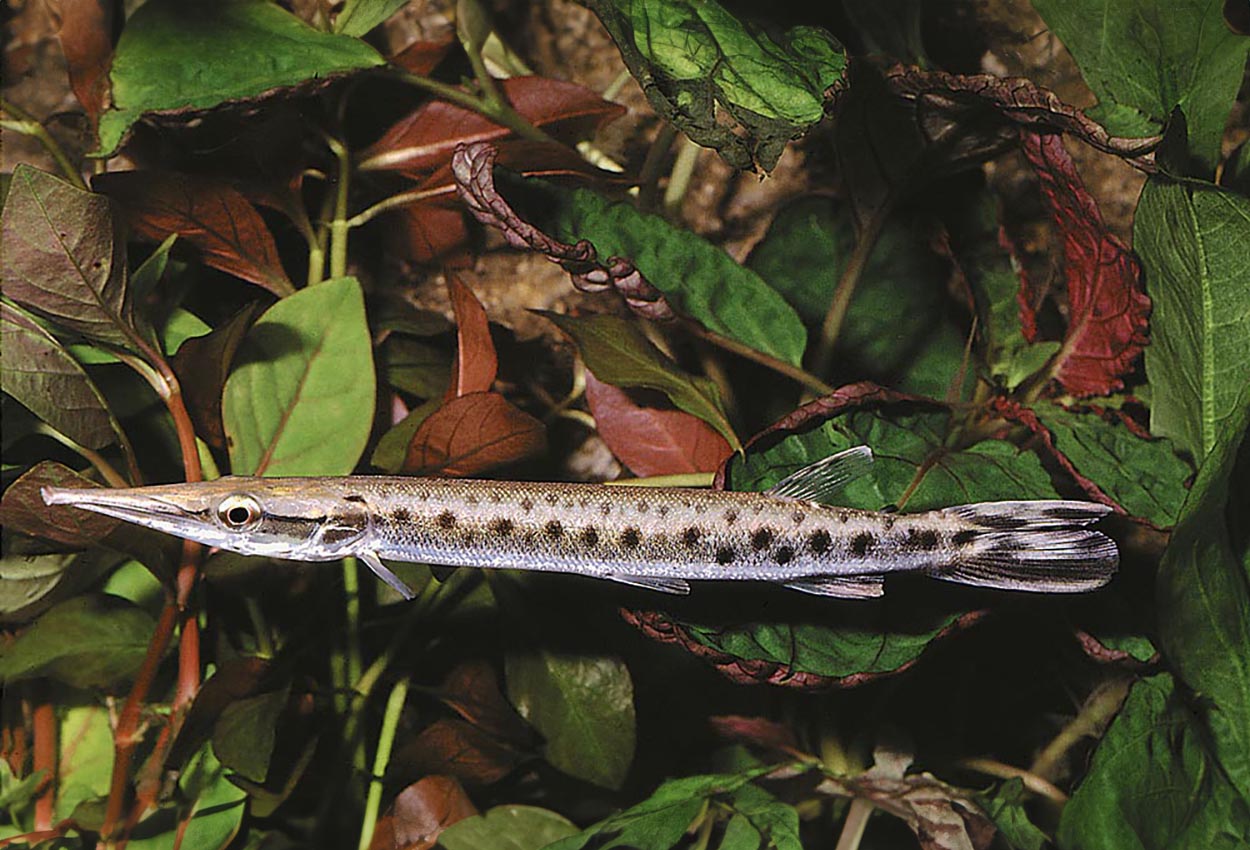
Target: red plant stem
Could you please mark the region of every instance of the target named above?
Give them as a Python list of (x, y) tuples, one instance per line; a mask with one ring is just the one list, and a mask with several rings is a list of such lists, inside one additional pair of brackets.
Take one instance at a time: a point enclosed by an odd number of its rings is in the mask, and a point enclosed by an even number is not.
[(161, 660), (171, 641), (179, 613), (175, 599), (169, 598), (164, 606), (134, 683), (120, 712), (114, 737), (114, 760), (105, 815), (100, 831), (103, 845), (112, 845), (127, 795), (130, 768), (140, 735), (139, 729), (142, 708), (153, 683)]
[(35, 805), (34, 818), (34, 830), (40, 832), (49, 830), (53, 827), (54, 809), (57, 786), (57, 727), (55, 707), (48, 696), (46, 687), (40, 685), (35, 686), (35, 705), (33, 711), (33, 770), (37, 773), (41, 771), (45, 773)]

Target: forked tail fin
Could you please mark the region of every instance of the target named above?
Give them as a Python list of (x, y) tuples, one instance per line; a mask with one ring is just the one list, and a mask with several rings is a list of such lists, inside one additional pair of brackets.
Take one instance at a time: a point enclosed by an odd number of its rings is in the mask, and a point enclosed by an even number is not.
[(932, 573), (933, 577), (948, 581), (987, 588), (1054, 593), (1073, 593), (1096, 589), (1109, 582), (1118, 567), (1119, 555), (1115, 542), (1101, 532), (1086, 528), (1111, 512), (1108, 506), (1088, 502), (1050, 500), (1046, 501), (1012, 501), (972, 504), (947, 509), (970, 524), (972, 536), (948, 564)]

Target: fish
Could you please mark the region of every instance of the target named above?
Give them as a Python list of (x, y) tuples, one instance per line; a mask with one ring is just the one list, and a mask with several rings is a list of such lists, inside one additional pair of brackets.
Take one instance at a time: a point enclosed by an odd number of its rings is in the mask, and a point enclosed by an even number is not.
[(1115, 541), (1091, 526), (1112, 510), (1104, 504), (1067, 500), (982, 502), (914, 513), (869, 511), (827, 504), (842, 487), (870, 471), (873, 455), (867, 446), (855, 446), (800, 469), (764, 492), (391, 476), (273, 478), (229, 476), (210, 481), (116, 489), (42, 488), (45, 504), (74, 506), (235, 553), (314, 562), (356, 557), (406, 599), (413, 593), (385, 564), (386, 560), (470, 567), (562, 572), (600, 578), (671, 594), (689, 594), (691, 581), (766, 581), (811, 594), (858, 599), (882, 596), (887, 575), (914, 572), (950, 582), (992, 589), (1054, 593), (1084, 592), (1104, 586), (1117, 571), (1119, 556)]

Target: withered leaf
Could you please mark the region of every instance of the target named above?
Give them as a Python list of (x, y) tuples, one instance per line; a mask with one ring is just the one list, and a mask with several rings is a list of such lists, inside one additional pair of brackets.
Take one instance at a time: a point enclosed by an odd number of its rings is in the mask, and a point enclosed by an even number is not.
[(409, 445), (402, 472), (417, 474), (470, 475), (513, 462), (543, 451), (546, 445), (545, 428), (541, 422), (508, 402), (502, 395), (492, 392), (476, 392), (450, 400), (422, 422)]
[(107, 102), (109, 86), (108, 72), (113, 49), (111, 38), (114, 4), (108, 0), (60, 0), (49, 5), (57, 23), (57, 34), (65, 55), (70, 82), (75, 95), (86, 111), (94, 126)]
[(659, 392), (637, 389), (628, 391), (600, 381), (588, 372), (586, 378), (586, 399), (600, 436), (619, 460), (638, 476), (652, 476), (715, 471), (733, 451), (725, 438), (703, 420), (689, 413), (672, 408)]
[(198, 248), (204, 263), (262, 287), (280, 297), (295, 291), (282, 266), (272, 234), (255, 208), (239, 191), (223, 181), (197, 175), (155, 171), (129, 171), (97, 175), (93, 180), (93, 187), (115, 200), (124, 211), (128, 225), (140, 237), (159, 242), (174, 232)]
[(425, 777), (401, 791), (379, 821), (369, 850), (427, 850), (435, 845), (441, 832), (456, 822), (479, 813), (456, 780), (447, 776), (434, 775)]
[(447, 273), (447, 284), (456, 322), (458, 347), (450, 384), (445, 395), (447, 399), (490, 390), (496, 377), (498, 361), (485, 310), (471, 289), (453, 273)]

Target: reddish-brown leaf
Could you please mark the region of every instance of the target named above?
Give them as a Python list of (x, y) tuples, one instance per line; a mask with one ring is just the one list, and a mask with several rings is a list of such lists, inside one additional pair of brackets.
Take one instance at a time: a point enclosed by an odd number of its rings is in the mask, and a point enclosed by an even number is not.
[[(447, 161), (458, 144), (501, 139), (511, 135), (511, 131), (476, 112), (443, 100), (430, 100), (395, 124), (373, 145), (362, 152), (358, 165), (363, 170), (393, 170), (416, 176), (433, 170)], [(576, 84), (538, 77), (517, 77), (502, 81), (501, 87), (504, 95), (518, 113), (556, 138), (574, 140), (586, 137), (602, 124), (623, 114), (624, 108), (601, 98), (590, 90)]]
[(392, 253), (420, 266), (440, 261), (444, 266), (467, 267), (471, 265), (469, 253), (463, 250), (468, 243), (469, 233), (464, 211), (439, 200), (431, 200), (406, 206), (388, 215)]
[(423, 729), (421, 733), (397, 752), (392, 761), (392, 768), (413, 776), (437, 771), (448, 774), (467, 784), (476, 785), (488, 785), (497, 782), (512, 771), (528, 756), (483, 730), (459, 718), (442, 718)]
[(408, 45), (390, 58), (391, 64), (417, 75), (427, 75), (437, 67), (456, 43), (455, 35), (449, 33), (445, 39), (428, 41), (417, 40)]
[(48, 506), (44, 502), (39, 489), (45, 486), (84, 489), (91, 489), (100, 486), (59, 463), (44, 460), (31, 468), (6, 489), (0, 502), (0, 524), (10, 531), (23, 533), (75, 548), (95, 545), (121, 525), (119, 520), (65, 506)]
[[(1054, 361), (1054, 376), (1067, 393), (1083, 397), (1108, 394), (1123, 387), (1123, 375), (1128, 372), (1148, 341), (1147, 332), (1150, 301), (1142, 290), (1140, 265), (1130, 249), (1107, 230), (1093, 197), (1087, 192), (1059, 135), (1022, 134), (1023, 151), (1039, 176), (1046, 205), (1063, 243), (1069, 326), (1063, 346)], [(1025, 327), (1032, 325), (1032, 317), (1025, 316)]]
[(535, 732), (520, 716), (506, 699), (500, 689), (495, 669), (487, 661), (478, 660), (461, 663), (450, 672), (436, 693), (439, 698), (467, 722), (500, 739), (528, 749), (536, 742)]
[(224, 449), (226, 444), (221, 412), (222, 391), (235, 355), (247, 332), (262, 310), (261, 305), (254, 304), (247, 307), (208, 334), (186, 340), (169, 360), (179, 380), (183, 397), (195, 427), (196, 434), (213, 447)]
[(105, 106), (109, 93), (108, 73), (113, 49), (111, 37), (114, 3), (109, 0), (56, 0), (49, 4), (57, 23), (57, 33), (65, 56), (71, 87), (95, 127)]
[(728, 442), (708, 424), (693, 415), (673, 408), (661, 394), (644, 390), (625, 390), (602, 382), (587, 372), (586, 398), (600, 435), (616, 457), (638, 476), (665, 475), (716, 471), (733, 452)]
[(535, 418), (517, 408), (496, 392), (478, 392), (451, 399), (421, 423), (410, 444), (402, 469), (404, 473), (467, 476), (516, 461), (545, 450), (545, 427)]
[(93, 179), (93, 187), (115, 200), (124, 211), (128, 225), (139, 237), (159, 242), (174, 232), (200, 250), (204, 263), (262, 287), (279, 296), (292, 293), (293, 287), (281, 264), (272, 234), (255, 208), (241, 193), (226, 183), (206, 177), (168, 172), (131, 171), (102, 174)]
[(777, 753), (786, 754), (791, 756), (799, 752), (799, 745), (792, 729), (785, 725), (763, 717), (752, 717), (737, 715), (711, 716), (708, 722), (719, 736), (729, 741), (739, 743)]
[(463, 283), (457, 275), (449, 272), (446, 276), (450, 299), (456, 319), (458, 347), (452, 373), (452, 379), (445, 396), (446, 400), (474, 393), (489, 392), (497, 374), (498, 362), (485, 310), (471, 289)]
[(442, 831), (457, 822), (479, 813), (456, 779), (447, 776), (433, 775), (425, 777), (401, 791), (393, 803), (379, 820), (369, 850), (427, 850), (434, 847)]

